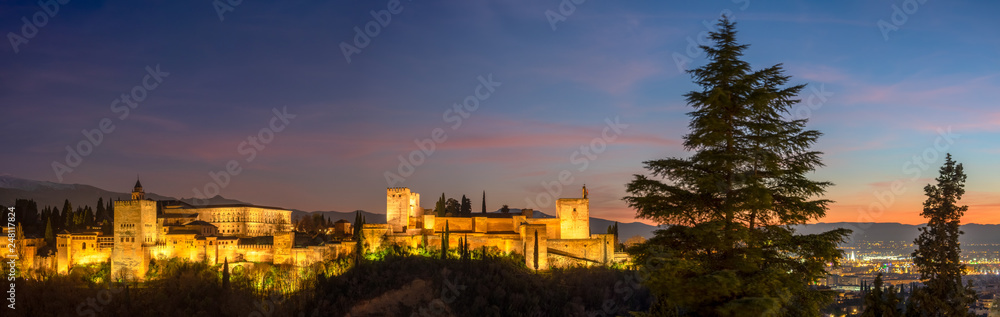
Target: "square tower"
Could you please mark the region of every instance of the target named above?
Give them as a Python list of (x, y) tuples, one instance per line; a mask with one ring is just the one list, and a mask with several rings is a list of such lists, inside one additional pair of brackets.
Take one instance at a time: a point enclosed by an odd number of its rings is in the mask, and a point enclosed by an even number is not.
[(141, 185), (138, 180), (132, 194), (132, 200), (120, 201), (114, 201), (114, 246), (111, 259), (111, 279), (121, 278), (140, 279), (145, 275), (149, 258), (147, 247), (155, 245), (158, 235), (156, 223), (156, 201), (146, 200)]
[(419, 194), (411, 191), (405, 187), (400, 188), (388, 188), (386, 199), (387, 203), (386, 216), (387, 224), (391, 227), (393, 232), (403, 232), (408, 227), (409, 217), (421, 217), (423, 212), (420, 206), (420, 201)]
[(588, 193), (584, 185), (583, 192), (583, 198), (562, 198), (557, 200), (556, 207), (557, 217), (559, 218), (561, 234), (560, 235), (562, 239), (586, 239), (590, 238), (589, 214), (589, 202)]

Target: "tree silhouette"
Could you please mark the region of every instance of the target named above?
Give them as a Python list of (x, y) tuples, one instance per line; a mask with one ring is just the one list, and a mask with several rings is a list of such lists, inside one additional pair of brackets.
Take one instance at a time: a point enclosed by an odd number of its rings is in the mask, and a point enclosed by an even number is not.
[(939, 316), (969, 316), (969, 305), (975, 302), (976, 296), (971, 284), (963, 287), (962, 276), (966, 266), (960, 261), (961, 251), (958, 238), (963, 232), (959, 230), (961, 218), (968, 209), (968, 206), (959, 206), (958, 202), (965, 193), (965, 182), (967, 177), (962, 164), (957, 164), (948, 153), (945, 162), (940, 171), (936, 186), (929, 184), (923, 188), (927, 197), (921, 215), (929, 220), (927, 225), (920, 228), (921, 233), (914, 242), (917, 248), (912, 254), (914, 264), (920, 272), (922, 282), (925, 286), (915, 291), (915, 304), (920, 311), (933, 312)]
[(538, 233), (536, 229), (534, 232), (534, 244), (533, 257), (533, 261), (534, 269), (537, 271), (539, 268), (539, 250), (538, 252), (539, 246)]
[(445, 216), (446, 212), (446, 200), (445, 195), (443, 192), (441, 196), (439, 199), (436, 204), (434, 212), (436, 216), (441, 217)]
[(446, 219), (446, 224), (444, 233), (442, 236), (441, 246), (441, 251), (442, 253), (440, 258), (444, 260), (448, 258), (448, 254), (450, 234), (449, 224), (447, 220)]
[(445, 205), (445, 216), (459, 216), (461, 209), (461, 203), (453, 198), (448, 198)]
[(471, 200), (469, 199), (464, 195), (463, 194), (461, 201), (459, 214), (463, 216), (471, 216), (472, 212)]
[(225, 260), (223, 268), (222, 281), (222, 286), (224, 290), (229, 290), (230, 288), (230, 276), (228, 262), (228, 256)]

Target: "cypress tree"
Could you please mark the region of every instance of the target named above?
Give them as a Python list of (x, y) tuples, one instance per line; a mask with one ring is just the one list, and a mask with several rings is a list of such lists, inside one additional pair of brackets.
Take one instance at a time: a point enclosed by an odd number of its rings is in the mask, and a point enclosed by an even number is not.
[(439, 199), (436, 204), (435, 208), (435, 212), (436, 216), (441, 217), (445, 216), (446, 210), (446, 200), (445, 195), (443, 192), (441, 196)]
[(52, 224), (52, 220), (50, 217), (47, 221), (44, 236), (45, 241), (48, 246), (55, 246), (55, 236)]
[(228, 262), (228, 258), (225, 258), (222, 277), (222, 288), (225, 290), (229, 290), (230, 286), (230, 276)]
[(464, 195), (463, 195), (460, 202), (460, 207), (459, 214), (463, 216), (471, 216), (472, 211), (471, 200), (469, 199)]
[(107, 211), (102, 197), (99, 197), (98, 201), (96, 205), (95, 218), (95, 222), (100, 223), (107, 218)]
[(958, 204), (965, 192), (965, 182), (967, 177), (962, 164), (954, 162), (949, 152), (944, 164), (939, 171), (940, 175), (936, 178), (937, 184), (925, 186), (924, 190), (927, 197), (920, 215), (928, 219), (927, 225), (919, 228), (921, 233), (914, 242), (917, 248), (912, 254), (914, 264), (919, 270), (924, 287), (918, 288), (915, 293), (917, 309), (921, 311), (933, 311), (939, 316), (969, 316), (969, 306), (975, 302), (976, 295), (971, 285), (963, 286), (962, 277), (965, 267), (960, 258), (959, 236), (964, 233), (960, 230), (960, 219), (969, 208)]
[(63, 229), (68, 229), (72, 228), (73, 222), (74, 211), (73, 211), (71, 203), (66, 199), (64, 203), (64, 207), (62, 213)]
[(485, 200), (486, 198), (485, 191), (483, 191), (482, 202), (482, 208), (481, 212), (484, 214), (487, 213), (486, 208), (486, 204)]
[(539, 268), (539, 250), (538, 252), (539, 246), (538, 233), (536, 229), (534, 232), (534, 240), (533, 261), (534, 269), (537, 271)]
[(444, 260), (448, 258), (448, 249), (449, 247), (448, 242), (450, 238), (450, 233), (449, 224), (447, 220), (446, 222), (445, 231), (442, 238), (441, 245), (442, 245), (441, 250), (442, 254), (441, 255), (441, 259)]
[(52, 207), (52, 211), (49, 217), (50, 223), (54, 225), (56, 227), (52, 227), (55, 229), (59, 228), (59, 225), (62, 224), (62, 220), (59, 209), (56, 207)]

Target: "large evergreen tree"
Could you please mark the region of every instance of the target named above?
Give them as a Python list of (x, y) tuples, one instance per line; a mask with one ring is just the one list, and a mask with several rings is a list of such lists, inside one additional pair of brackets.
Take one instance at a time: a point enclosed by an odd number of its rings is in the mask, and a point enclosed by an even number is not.
[(785, 119), (804, 85), (784, 86), (789, 81), (780, 64), (754, 71), (747, 62), (740, 59), (748, 45), (737, 43), (735, 24), (724, 17), (718, 24), (719, 30), (709, 33), (714, 46), (702, 46), (710, 59), (707, 65), (689, 71), (701, 89), (685, 94), (688, 104), (695, 109), (689, 113), (691, 132), (683, 137), (685, 149), (695, 152), (688, 158), (669, 158), (644, 162), (652, 176), (638, 175), (626, 186), (629, 193), (624, 199), (639, 217), (674, 226), (657, 232), (655, 237), (631, 250), (637, 264), (647, 266), (651, 274), (645, 282), (658, 299), (657, 307), (676, 315), (770, 315), (815, 316), (834, 294), (809, 288), (811, 282), (826, 275), (826, 263), (836, 263), (843, 253), (836, 248), (850, 231), (841, 229), (815, 235), (796, 235), (790, 226), (821, 218), (831, 201), (818, 198), (831, 183), (811, 180), (805, 176), (821, 165), (820, 152), (808, 150), (822, 133), (805, 129), (806, 119)]
[(915, 304), (923, 316), (970, 316), (969, 307), (977, 299), (971, 284), (963, 287), (962, 276), (966, 266), (960, 262), (961, 251), (958, 238), (963, 232), (959, 230), (961, 218), (968, 209), (968, 206), (959, 206), (958, 202), (965, 193), (965, 182), (967, 177), (961, 164), (957, 164), (948, 153), (945, 162), (939, 171), (940, 175), (936, 178), (937, 185), (928, 184), (924, 189), (927, 197), (920, 215), (928, 219), (927, 225), (919, 229), (921, 233), (915, 241), (916, 249), (912, 254), (914, 263), (920, 273), (922, 282), (925, 286), (915, 291)]
[(482, 207), (481, 211), (483, 214), (487, 213), (486, 208), (486, 201), (485, 203), (486, 195), (484, 190), (483, 192), (482, 203)]

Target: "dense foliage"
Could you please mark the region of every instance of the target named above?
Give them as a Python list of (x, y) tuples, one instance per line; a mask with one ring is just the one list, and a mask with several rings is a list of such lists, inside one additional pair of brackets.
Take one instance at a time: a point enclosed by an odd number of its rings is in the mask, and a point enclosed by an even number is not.
[[(19, 280), (17, 316), (323, 316), (331, 315), (376, 316), (390, 315), (463, 316), (573, 316), (618, 315), (647, 310), (652, 297), (637, 281), (636, 272), (604, 267), (556, 269), (545, 273), (536, 273), (524, 266), (524, 258), (516, 255), (503, 255), (496, 250), (465, 250), (465, 255), (443, 260), (433, 252), (425, 255), (409, 255), (411, 250), (395, 248), (380, 250), (376, 260), (364, 260), (355, 266), (352, 259), (329, 261), (302, 268), (255, 263), (209, 265), (204, 263), (176, 260), (153, 261), (146, 283), (109, 281), (110, 264), (74, 267), (69, 275), (53, 275), (37, 280)], [(231, 271), (231, 285), (225, 286), (225, 268)]]

